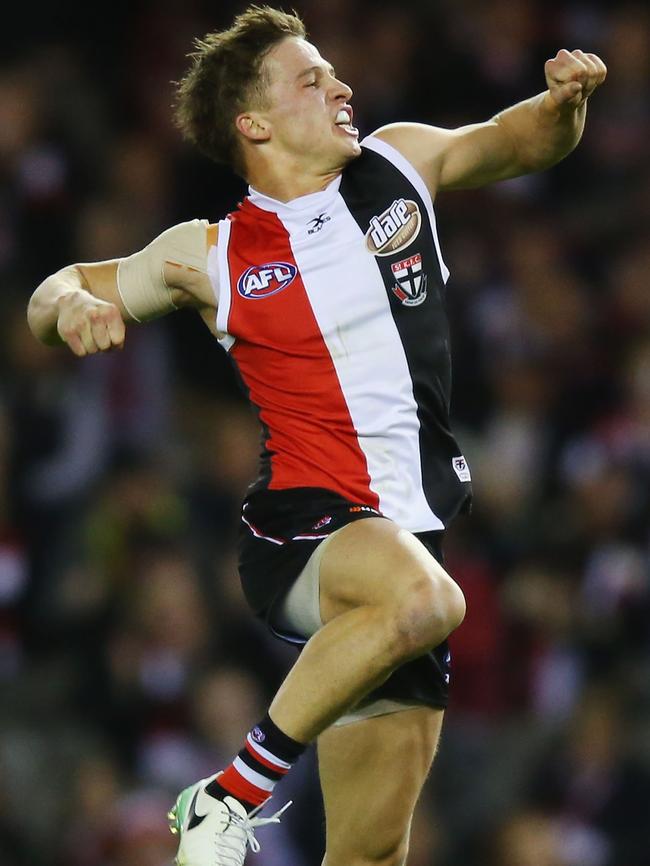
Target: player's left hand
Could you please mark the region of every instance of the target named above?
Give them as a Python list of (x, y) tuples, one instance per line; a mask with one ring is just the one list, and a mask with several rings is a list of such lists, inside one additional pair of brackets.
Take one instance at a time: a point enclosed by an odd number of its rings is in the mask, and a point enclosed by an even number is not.
[(548, 60), (545, 64), (545, 72), (547, 85), (552, 99), (558, 107), (572, 107), (576, 108), (582, 105), (595, 89), (605, 80), (607, 69), (603, 62), (597, 55), (579, 50), (569, 51), (562, 49), (557, 54), (555, 58)]

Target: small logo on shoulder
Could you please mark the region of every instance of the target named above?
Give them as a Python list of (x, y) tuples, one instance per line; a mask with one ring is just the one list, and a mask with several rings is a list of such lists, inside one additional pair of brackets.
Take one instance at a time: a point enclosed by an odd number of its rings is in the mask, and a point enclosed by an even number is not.
[(366, 234), (366, 247), (373, 255), (384, 256), (400, 251), (410, 244), (418, 235), (421, 225), (421, 214), (416, 201), (402, 199), (394, 201), (384, 212), (371, 218), (369, 228)]
[(463, 455), (452, 458), (452, 466), (456, 474), (461, 482), (467, 482), (471, 481), (471, 475), (469, 467)]
[(272, 262), (257, 266), (251, 266), (244, 271), (239, 278), (237, 285), (237, 289), (240, 295), (247, 299), (256, 299), (268, 297), (281, 291), (290, 285), (297, 275), (297, 269), (294, 264), (283, 262)]

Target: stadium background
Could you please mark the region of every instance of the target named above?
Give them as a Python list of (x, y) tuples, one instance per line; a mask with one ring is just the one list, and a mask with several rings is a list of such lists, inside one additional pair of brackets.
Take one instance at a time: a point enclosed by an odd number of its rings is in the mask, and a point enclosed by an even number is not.
[[(448, 298), (454, 341), (456, 431), (474, 470), (475, 510), (449, 533), (448, 564), (469, 598), (469, 615), (454, 639), (455, 683), (441, 751), (417, 817), (409, 866), (647, 866), (650, 862), (650, 610), (649, 548), (650, 449), (650, 9), (643, 3), (448, 0), (444, 2), (301, 1), (296, 3), (321, 51), (354, 88), (355, 118), (363, 133), (396, 118), (453, 126), (476, 121), (544, 88), (543, 61), (562, 47), (597, 51), (610, 66), (607, 84), (593, 99), (583, 142), (575, 154), (551, 172), (473, 192), (440, 195), (438, 209), (443, 248), (452, 273)], [(174, 855), (163, 817), (176, 790), (227, 760), (265, 706), (293, 657), (291, 649), (272, 642), (243, 607), (232, 548), (239, 500), (254, 471), (259, 435), (218, 346), (190, 312), (129, 331), (124, 352), (82, 360), (38, 345), (25, 326), (28, 295), (47, 274), (72, 261), (94, 261), (133, 252), (170, 224), (197, 216), (216, 220), (242, 196), (243, 186), (184, 146), (170, 123), (171, 80), (180, 77), (193, 36), (227, 25), (242, 3), (160, 0), (153, 3), (23, 5), (14, 11), (14, 37), (3, 39), (0, 77), (0, 271), (2, 278), (0, 420), (0, 864), (8, 866), (164, 866)], [(277, 794), (296, 800), (282, 829), (264, 832), (258, 866), (316, 864), (323, 837), (313, 755), (307, 756)]]

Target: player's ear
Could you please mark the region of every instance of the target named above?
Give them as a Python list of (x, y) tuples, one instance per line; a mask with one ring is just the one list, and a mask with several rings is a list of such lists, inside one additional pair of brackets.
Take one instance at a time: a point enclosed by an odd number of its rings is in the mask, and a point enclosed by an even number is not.
[(251, 141), (259, 142), (268, 140), (270, 137), (270, 125), (262, 116), (256, 112), (247, 112), (238, 115), (235, 121), (236, 128), (243, 136)]

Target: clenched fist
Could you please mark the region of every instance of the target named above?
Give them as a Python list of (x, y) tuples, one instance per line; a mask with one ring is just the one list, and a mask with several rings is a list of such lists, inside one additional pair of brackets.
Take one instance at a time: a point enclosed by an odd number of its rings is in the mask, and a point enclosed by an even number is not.
[(547, 84), (551, 97), (558, 107), (567, 106), (579, 107), (605, 79), (607, 72), (607, 68), (603, 62), (597, 55), (579, 50), (569, 51), (562, 49), (557, 53), (556, 57), (547, 61), (545, 65), (545, 72)]
[(62, 340), (67, 344), (74, 354), (81, 357), (101, 351), (106, 351), (115, 347), (122, 347), (125, 337), (125, 326), (119, 310), (114, 304), (96, 298), (83, 291), (69, 293), (59, 300), (59, 313), (57, 323), (57, 331)]

